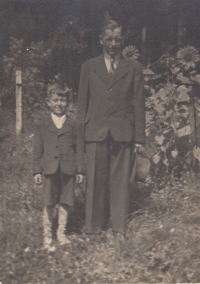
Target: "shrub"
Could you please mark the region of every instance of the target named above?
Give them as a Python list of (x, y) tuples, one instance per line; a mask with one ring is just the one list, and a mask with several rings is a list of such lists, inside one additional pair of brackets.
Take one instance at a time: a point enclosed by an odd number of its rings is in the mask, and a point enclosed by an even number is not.
[[(200, 74), (197, 73), (197, 64), (200, 60), (199, 53), (197, 49), (191, 46), (187, 46), (178, 50), (176, 54), (170, 52), (162, 56), (158, 61), (151, 65), (144, 68), (144, 73), (146, 96), (146, 129), (147, 145), (145, 150), (145, 154), (152, 159), (153, 165), (153, 172), (158, 177), (163, 171), (171, 175), (171, 177), (178, 176), (186, 170), (194, 169), (200, 159), (200, 149), (198, 143), (198, 131), (200, 111), (200, 101), (198, 96), (200, 80)], [(133, 59), (139, 59), (138, 49), (134, 46), (128, 46), (122, 51), (123, 55)], [(167, 175), (164, 176), (168, 179)]]

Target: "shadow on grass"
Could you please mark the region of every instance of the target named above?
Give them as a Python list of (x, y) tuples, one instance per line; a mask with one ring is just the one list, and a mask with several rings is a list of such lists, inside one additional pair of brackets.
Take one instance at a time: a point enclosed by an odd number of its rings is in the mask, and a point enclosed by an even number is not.
[(133, 215), (134, 214), (138, 211), (138, 212), (145, 208), (148, 204), (151, 197), (152, 187), (149, 186), (144, 183), (141, 183), (137, 182), (139, 183), (134, 183), (134, 184), (130, 190), (129, 205), (129, 215)]

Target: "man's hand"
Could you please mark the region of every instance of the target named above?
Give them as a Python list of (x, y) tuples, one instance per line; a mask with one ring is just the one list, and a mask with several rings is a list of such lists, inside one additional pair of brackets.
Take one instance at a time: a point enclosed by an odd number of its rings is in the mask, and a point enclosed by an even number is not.
[(85, 176), (81, 174), (77, 174), (76, 177), (76, 183), (79, 184), (83, 182), (83, 177)]
[(135, 143), (135, 150), (137, 154), (139, 154), (143, 153), (144, 150), (144, 146), (141, 144)]
[(42, 174), (37, 174), (34, 176), (34, 180), (37, 185), (41, 185), (42, 183)]

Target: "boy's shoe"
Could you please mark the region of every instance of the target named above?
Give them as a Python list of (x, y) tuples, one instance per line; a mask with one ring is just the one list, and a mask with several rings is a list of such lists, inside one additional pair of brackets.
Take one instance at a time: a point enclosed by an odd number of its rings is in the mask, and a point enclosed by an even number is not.
[(71, 244), (71, 243), (64, 233), (58, 231), (57, 234), (57, 239), (60, 245), (67, 245)]
[(43, 249), (48, 251), (49, 252), (54, 252), (56, 248), (55, 247), (52, 243), (53, 242), (49, 243), (44, 242), (44, 244)]

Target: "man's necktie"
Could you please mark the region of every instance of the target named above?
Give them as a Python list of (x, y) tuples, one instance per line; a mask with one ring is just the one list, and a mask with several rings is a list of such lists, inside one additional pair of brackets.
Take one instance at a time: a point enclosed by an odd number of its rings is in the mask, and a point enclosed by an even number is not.
[(115, 60), (116, 59), (112, 58), (110, 60), (110, 72), (109, 72), (111, 76), (114, 74), (115, 70), (115, 65), (114, 67)]

